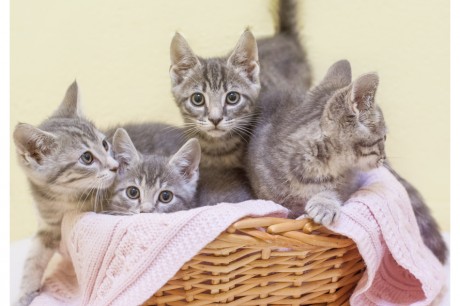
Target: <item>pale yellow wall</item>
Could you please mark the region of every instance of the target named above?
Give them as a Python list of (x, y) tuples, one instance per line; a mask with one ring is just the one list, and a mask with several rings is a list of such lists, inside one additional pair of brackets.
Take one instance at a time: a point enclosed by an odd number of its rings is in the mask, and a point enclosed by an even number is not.
[[(203, 56), (223, 55), (233, 47), (244, 28), (249, 25), (257, 37), (273, 34), (273, 23), (270, 10), (274, 3), (264, 0), (189, 1), (181, 0), (91, 1), (13, 0), (11, 4), (11, 129), (19, 121), (37, 124), (49, 115), (59, 104), (67, 86), (76, 78), (83, 92), (83, 101), (86, 114), (102, 127), (114, 123), (141, 120), (155, 120), (178, 124), (182, 121), (170, 95), (169, 67), (169, 43), (175, 30), (182, 32), (196, 52)], [(377, 99), (384, 111), (391, 132), (387, 141), (388, 155), (395, 168), (421, 190), (445, 231), (449, 228), (449, 1), (388, 0), (384, 1), (364, 0), (318, 0), (301, 2), (302, 39), (307, 46), (316, 82), (335, 60), (346, 58), (351, 61), (355, 76), (370, 71), (377, 71), (382, 79)], [(25, 178), (17, 165), (12, 145), (11, 152), (11, 240), (19, 239), (33, 234), (36, 225), (32, 201)]]

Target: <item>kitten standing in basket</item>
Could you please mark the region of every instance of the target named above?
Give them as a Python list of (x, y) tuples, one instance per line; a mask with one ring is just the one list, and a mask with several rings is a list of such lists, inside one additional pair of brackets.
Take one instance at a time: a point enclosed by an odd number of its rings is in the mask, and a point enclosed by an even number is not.
[(196, 55), (182, 36), (177, 33), (172, 40), (170, 50), (171, 63), (170, 72), (173, 96), (185, 122), (186, 134), (199, 140), (203, 154), (200, 167), (199, 192), (202, 196), (203, 204), (213, 204), (224, 201), (229, 202), (240, 202), (254, 197), (248, 181), (244, 163), (247, 147), (253, 126), (257, 120), (257, 109), (259, 92), (275, 88), (283, 88), (289, 84), (305, 88), (309, 87), (311, 75), (304, 51), (298, 37), (296, 19), (296, 1), (284, 0), (279, 2), (278, 15), (278, 28), (274, 36), (256, 40), (252, 33), (248, 30), (243, 33), (234, 49), (226, 56), (205, 59)]
[(113, 137), (113, 150), (119, 163), (118, 175), (112, 187), (104, 209), (104, 213), (113, 214), (123, 214), (127, 215), (139, 213), (166, 213), (189, 209), (194, 207), (196, 191), (199, 175), (199, 166), (201, 155), (199, 143), (196, 139), (189, 139), (173, 156), (165, 156), (158, 154), (143, 154), (137, 151), (126, 130), (118, 128)]
[(327, 225), (336, 220), (340, 212), (340, 206), (356, 188), (355, 181), (357, 171), (366, 171), (382, 165), (385, 158), (384, 144), (386, 129), (382, 112), (375, 102), (375, 96), (378, 84), (378, 76), (372, 73), (363, 75), (352, 82), (350, 64), (346, 61), (339, 61), (330, 68), (321, 83), (308, 93), (297, 93), (293, 91), (263, 97), (268, 107), (262, 111), (262, 119), (257, 127), (249, 145), (248, 158), (249, 176), (254, 190), (258, 197), (274, 201), (283, 205), (290, 209), (294, 217), (302, 216), (312, 218), (315, 222)]
[(38, 230), (32, 241), (32, 245), (25, 263), (20, 290), (20, 297), (15, 305), (28, 305), (39, 292), (42, 276), (47, 265), (58, 246), (61, 238), (61, 224), (64, 213), (71, 210), (94, 211), (101, 209), (100, 204), (105, 191), (114, 181), (118, 167), (118, 162), (113, 158), (110, 145), (103, 134), (89, 121), (83, 116), (79, 102), (78, 85), (74, 82), (68, 89), (63, 101), (54, 114), (37, 127), (23, 123), (17, 124), (13, 135), (19, 162), (27, 176), (32, 194), (38, 210), (39, 224)]

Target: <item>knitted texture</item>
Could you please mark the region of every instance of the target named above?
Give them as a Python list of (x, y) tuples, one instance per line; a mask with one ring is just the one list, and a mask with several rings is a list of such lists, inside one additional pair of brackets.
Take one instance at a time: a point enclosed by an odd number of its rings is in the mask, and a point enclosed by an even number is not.
[(167, 214), (141, 214), (130, 216), (115, 216), (91, 213), (78, 214), (70, 213), (64, 217), (62, 225), (62, 234), (61, 251), (63, 258), (51, 276), (45, 280), (41, 294), (34, 299), (31, 305), (140, 305), (160, 288), (191, 258), (235, 221), (247, 216), (257, 217), (262, 216), (287, 217), (287, 209), (268, 201), (256, 200), (233, 204), (222, 204)]
[[(268, 201), (255, 200), (234, 204), (224, 204), (168, 214), (142, 214), (130, 216), (111, 216), (92, 213), (79, 214), (71, 213), (65, 216), (62, 226), (61, 262), (44, 282), (41, 294), (34, 299), (32, 305), (140, 305), (166, 283), (182, 266), (207, 244), (213, 240), (232, 223), (246, 216), (269, 216), (286, 217), (287, 209)], [(351, 305), (377, 306), (394, 305), (428, 305), (440, 291), (445, 280), (442, 265), (424, 245), (406, 192), (396, 179), (385, 169), (381, 168), (362, 175), (360, 188), (343, 206), (340, 218), (329, 229), (349, 237), (355, 241), (368, 268), (351, 297)]]
[(390, 305), (429, 305), (440, 292), (446, 281), (446, 276), (442, 265), (428, 248), (424, 244), (407, 193), (404, 188), (387, 169), (382, 167), (361, 175), (361, 188), (352, 195), (342, 208), (340, 219), (328, 228), (355, 241), (367, 267), (366, 271), (350, 299), (351, 305), (381, 306)]

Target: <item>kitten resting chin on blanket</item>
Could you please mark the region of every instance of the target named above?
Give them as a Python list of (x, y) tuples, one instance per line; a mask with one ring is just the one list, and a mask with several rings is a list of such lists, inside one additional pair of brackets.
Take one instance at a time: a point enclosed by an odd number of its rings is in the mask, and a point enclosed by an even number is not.
[(110, 195), (104, 206), (104, 213), (113, 214), (127, 214), (161, 212), (171, 212), (193, 208), (195, 201), (195, 197), (199, 175), (199, 166), (201, 155), (199, 141), (193, 138), (189, 140), (172, 156), (165, 156), (157, 154), (142, 154), (137, 151), (126, 130), (118, 128), (113, 137), (113, 149), (120, 165), (117, 178), (110, 191)]

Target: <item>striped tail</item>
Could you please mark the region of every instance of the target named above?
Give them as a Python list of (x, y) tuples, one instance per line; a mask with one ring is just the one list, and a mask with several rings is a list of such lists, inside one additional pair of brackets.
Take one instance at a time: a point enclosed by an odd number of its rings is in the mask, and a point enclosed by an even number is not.
[(277, 33), (283, 33), (289, 35), (298, 35), (297, 14), (297, 0), (279, 0), (278, 15), (278, 26)]
[(446, 260), (448, 250), (440, 231), (438, 224), (431, 214), (429, 208), (426, 204), (423, 198), (416, 188), (403, 178), (387, 164), (385, 164), (386, 168), (393, 174), (404, 187), (408, 193), (422, 237), (425, 244), (439, 260), (440, 262), (444, 264)]

